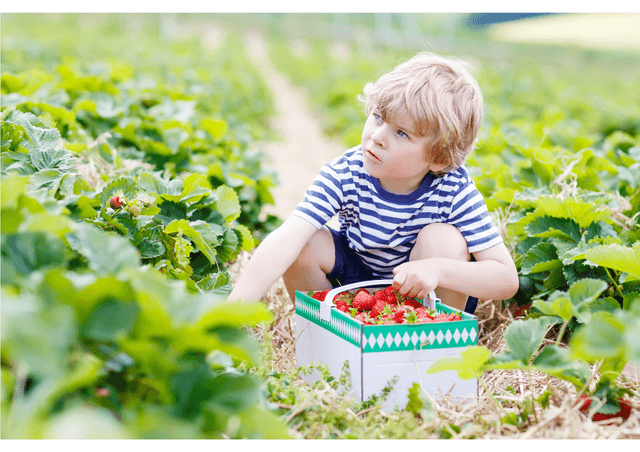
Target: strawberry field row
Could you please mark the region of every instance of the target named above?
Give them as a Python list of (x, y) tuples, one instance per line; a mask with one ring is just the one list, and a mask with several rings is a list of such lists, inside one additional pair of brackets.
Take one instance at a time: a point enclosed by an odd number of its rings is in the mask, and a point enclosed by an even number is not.
[[(2, 15), (2, 133), (2, 437), (9, 438), (105, 437), (110, 438), (180, 437), (185, 438), (287, 436), (284, 427), (260, 396), (260, 381), (246, 369), (259, 361), (259, 346), (243, 327), (271, 319), (263, 303), (226, 304), (230, 286), (226, 267), (278, 220), (259, 218), (262, 205), (270, 202), (276, 176), (262, 167), (262, 156), (254, 147), (255, 140), (266, 135), (265, 120), (272, 111), (271, 98), (258, 72), (247, 62), (241, 42), (231, 39), (214, 53), (201, 48), (199, 42), (166, 43), (141, 32), (137, 42), (112, 31), (115, 24), (108, 22), (102, 27), (60, 27), (55, 39), (46, 30), (57, 23), (30, 15)], [(59, 20), (81, 21), (72, 15)]]

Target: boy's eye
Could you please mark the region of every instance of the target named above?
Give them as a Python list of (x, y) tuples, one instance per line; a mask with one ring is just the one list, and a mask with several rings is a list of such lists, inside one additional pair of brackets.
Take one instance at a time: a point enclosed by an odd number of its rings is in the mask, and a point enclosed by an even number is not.
[(379, 121), (382, 121), (382, 119), (380, 115), (376, 113), (373, 113), (374, 118)]
[(408, 138), (408, 136), (404, 131), (400, 130), (398, 130), (397, 134), (403, 137)]

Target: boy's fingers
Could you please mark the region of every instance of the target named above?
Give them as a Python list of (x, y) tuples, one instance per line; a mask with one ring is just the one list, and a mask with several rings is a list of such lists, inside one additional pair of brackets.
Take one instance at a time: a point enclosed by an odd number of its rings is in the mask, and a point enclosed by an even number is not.
[(399, 291), (404, 284), (406, 280), (407, 276), (406, 273), (400, 272), (394, 276), (392, 285), (394, 289)]

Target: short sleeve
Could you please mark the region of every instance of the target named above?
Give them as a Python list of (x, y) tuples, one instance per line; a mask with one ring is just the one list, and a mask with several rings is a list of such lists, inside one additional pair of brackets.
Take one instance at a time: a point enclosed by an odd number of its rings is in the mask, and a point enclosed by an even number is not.
[(451, 212), (448, 218), (447, 223), (455, 225), (460, 231), (467, 242), (469, 253), (485, 250), (503, 242), (502, 238), (497, 231), (491, 219), (484, 199), (470, 179), (468, 184), (463, 185), (455, 195), (452, 202)]

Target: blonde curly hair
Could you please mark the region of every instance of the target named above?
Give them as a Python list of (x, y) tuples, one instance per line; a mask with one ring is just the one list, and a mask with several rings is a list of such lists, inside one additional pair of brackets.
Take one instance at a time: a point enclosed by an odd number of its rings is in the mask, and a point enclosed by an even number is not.
[(414, 120), (421, 136), (429, 137), (426, 151), (431, 161), (446, 166), (440, 173), (451, 171), (461, 166), (469, 153), (474, 149), (483, 114), (483, 97), (478, 83), (468, 70), (469, 65), (461, 60), (424, 52), (417, 55), (382, 76), (374, 83), (368, 83), (364, 88), (364, 97), (359, 98), (365, 103), (365, 112), (368, 117), (374, 109), (384, 119), (408, 113)]

